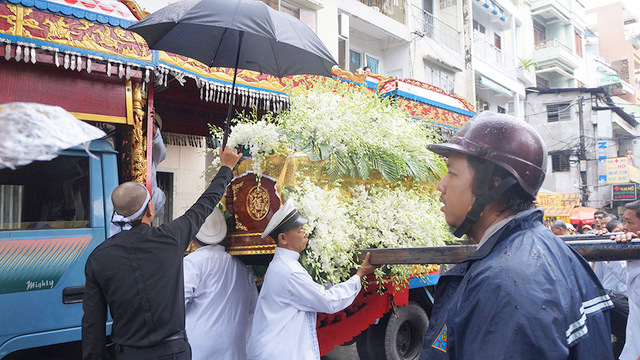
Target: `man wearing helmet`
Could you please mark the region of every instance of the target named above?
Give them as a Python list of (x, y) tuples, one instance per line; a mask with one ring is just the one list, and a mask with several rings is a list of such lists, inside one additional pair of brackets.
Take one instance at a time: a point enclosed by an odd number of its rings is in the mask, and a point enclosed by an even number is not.
[(430, 150), (447, 157), (448, 174), (438, 184), (445, 217), (448, 224), (456, 228), (454, 235), (460, 237), (464, 235), (480, 245), (477, 251), (442, 275), (436, 289), (436, 297), (421, 355), (423, 359), (612, 359), (608, 309), (612, 304), (587, 262), (542, 224), (543, 211), (535, 208), (534, 199), (545, 177), (547, 154), (544, 144), (537, 133), (527, 124), (507, 115), (483, 112), (469, 121), (449, 143), (429, 146)]

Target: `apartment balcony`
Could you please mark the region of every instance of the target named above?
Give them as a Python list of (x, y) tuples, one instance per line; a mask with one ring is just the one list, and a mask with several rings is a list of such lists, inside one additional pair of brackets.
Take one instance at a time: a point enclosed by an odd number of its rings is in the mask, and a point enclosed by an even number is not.
[(571, 19), (566, 15), (571, 13), (571, 7), (570, 0), (530, 0), (531, 8), (531, 17), (538, 17), (544, 19), (548, 23), (559, 21), (565, 23), (569, 23)]
[(534, 72), (522, 68), (518, 68), (517, 71), (517, 78), (521, 81), (522, 81), (526, 88), (527, 87), (534, 86), (536, 83)]
[(532, 57), (538, 63), (537, 72), (540, 72), (544, 69), (556, 68), (563, 72), (571, 74), (581, 65), (582, 59), (574, 53), (570, 48), (554, 38), (552, 38), (535, 44), (535, 48)]
[(361, 3), (375, 9), (379, 11), (383, 14), (405, 25), (406, 25), (406, 10), (404, 1), (396, 0), (357, 0)]
[(512, 79), (516, 79), (517, 73), (514, 60), (480, 35), (474, 32), (473, 53), (474, 57), (481, 60), (496, 70)]
[(453, 27), (439, 19), (433, 15), (414, 5), (413, 5), (415, 18), (417, 23), (421, 24), (421, 28), (417, 31), (431, 39), (437, 43), (452, 50), (457, 53), (461, 53), (462, 39), (461, 31), (457, 30)]

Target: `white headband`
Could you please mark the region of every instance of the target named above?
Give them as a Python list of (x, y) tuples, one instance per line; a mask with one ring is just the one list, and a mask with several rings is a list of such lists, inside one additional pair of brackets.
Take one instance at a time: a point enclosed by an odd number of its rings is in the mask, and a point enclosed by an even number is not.
[[(130, 230), (132, 227), (132, 221), (142, 215), (146, 210), (148, 204), (150, 200), (150, 195), (145, 186), (146, 198), (139, 210), (133, 214), (127, 217), (121, 215), (114, 211), (113, 216), (111, 220), (112, 225), (111, 228), (111, 236), (112, 236), (122, 231)], [(143, 187), (145, 185), (139, 184)]]

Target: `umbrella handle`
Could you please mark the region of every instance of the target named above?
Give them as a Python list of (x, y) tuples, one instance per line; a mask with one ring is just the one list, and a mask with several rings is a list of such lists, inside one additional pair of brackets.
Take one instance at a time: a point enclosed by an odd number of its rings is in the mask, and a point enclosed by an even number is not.
[(235, 65), (231, 93), (230, 101), (228, 107), (227, 115), (226, 119), (222, 145), (222, 150), (224, 151), (226, 146), (230, 130), (230, 124), (233, 104), (235, 100), (235, 91), (236, 79), (238, 70), (239, 58), (243, 39), (244, 35), (244, 31), (239, 31), (239, 37)]

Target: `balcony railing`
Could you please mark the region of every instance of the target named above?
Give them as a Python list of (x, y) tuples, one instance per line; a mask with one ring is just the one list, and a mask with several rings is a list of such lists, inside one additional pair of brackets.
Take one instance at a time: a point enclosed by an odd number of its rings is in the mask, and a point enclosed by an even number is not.
[(416, 11), (417, 21), (423, 25), (419, 31), (436, 42), (458, 53), (461, 51), (461, 32), (439, 19), (433, 15), (418, 7), (413, 5)]
[(555, 38), (550, 38), (552, 39), (547, 39), (543, 41), (541, 41), (535, 44), (535, 49), (536, 51), (544, 49), (560, 47), (571, 53), (572, 51), (570, 48)]
[(370, 7), (378, 9), (382, 13), (387, 16), (401, 23), (406, 25), (406, 10), (404, 5), (404, 1), (400, 0), (357, 0), (360, 2)]
[(474, 33), (473, 55), (511, 78), (516, 78), (516, 67), (513, 58), (503, 53), (500, 49), (496, 47), (476, 32)]

